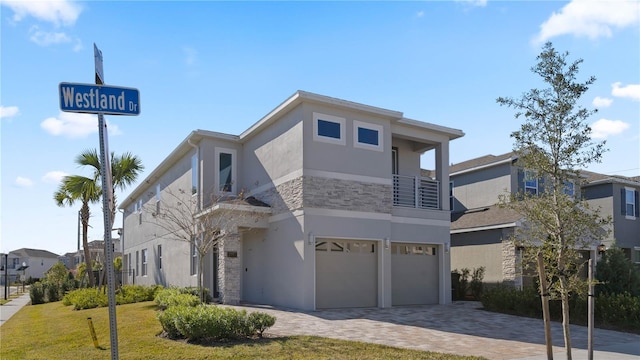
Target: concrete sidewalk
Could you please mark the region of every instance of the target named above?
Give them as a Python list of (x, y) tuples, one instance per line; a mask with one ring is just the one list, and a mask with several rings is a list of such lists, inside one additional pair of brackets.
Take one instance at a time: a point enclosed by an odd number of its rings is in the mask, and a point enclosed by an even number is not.
[(13, 299), (7, 303), (0, 306), (0, 326), (1, 326), (24, 306), (30, 303), (30, 295), (28, 291), (18, 297)]

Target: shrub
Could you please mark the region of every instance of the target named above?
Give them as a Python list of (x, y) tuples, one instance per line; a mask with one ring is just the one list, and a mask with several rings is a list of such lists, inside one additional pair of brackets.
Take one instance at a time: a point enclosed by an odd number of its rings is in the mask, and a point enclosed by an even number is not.
[(480, 300), (483, 292), (483, 284), (482, 282), (484, 278), (485, 271), (485, 267), (481, 265), (481, 267), (473, 269), (471, 281), (469, 285), (471, 292), (475, 300)]
[(154, 299), (160, 310), (164, 310), (171, 306), (181, 305), (188, 306), (196, 306), (201, 303), (198, 295), (193, 293), (192, 288), (179, 288), (171, 287), (173, 288), (168, 288), (158, 291)]
[(89, 308), (103, 307), (108, 305), (107, 295), (98, 289), (94, 288), (84, 288), (72, 291), (65, 295), (63, 299), (63, 304), (67, 306), (72, 305), (74, 306), (73, 310), (91, 309)]
[(263, 332), (270, 327), (272, 327), (275, 323), (276, 318), (268, 314), (259, 312), (254, 312), (248, 315), (248, 321), (252, 330), (257, 333), (259, 337), (263, 337)]
[(29, 290), (30, 294), (31, 304), (36, 305), (45, 303), (45, 289), (43, 284), (39, 282), (37, 282), (31, 285)]
[(159, 285), (150, 286), (134, 285), (123, 285), (118, 291), (116, 295), (116, 300), (117, 304), (126, 304), (147, 301), (153, 301), (156, 294), (163, 287)]
[(191, 306), (178, 305), (169, 307), (164, 311), (158, 312), (158, 319), (167, 335), (171, 338), (185, 338), (191, 341), (216, 340), (223, 340), (250, 337), (257, 335), (262, 336), (264, 331), (275, 324), (275, 317), (262, 313), (253, 313), (248, 316), (246, 311), (205, 305)]
[(596, 287), (597, 294), (605, 293), (608, 294), (618, 294), (629, 293), (634, 296), (640, 296), (640, 271), (634, 264), (625, 254), (623, 250), (614, 246), (607, 250), (603, 255), (603, 259), (597, 263), (596, 276), (600, 283)]

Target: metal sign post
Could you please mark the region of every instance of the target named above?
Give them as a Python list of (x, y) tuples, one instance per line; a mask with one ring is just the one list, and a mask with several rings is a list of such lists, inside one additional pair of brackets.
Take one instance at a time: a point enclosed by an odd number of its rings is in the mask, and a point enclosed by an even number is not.
[(95, 85), (88, 84), (60, 83), (59, 87), (60, 107), (62, 111), (69, 112), (91, 113), (98, 115), (99, 140), (100, 144), (100, 156), (103, 209), (105, 254), (107, 277), (107, 286), (109, 317), (111, 356), (112, 360), (118, 360), (118, 348), (117, 331), (113, 248), (111, 236), (113, 221), (111, 217), (114, 205), (111, 166), (109, 156), (107, 128), (103, 114), (122, 115), (138, 115), (140, 111), (138, 89), (104, 86), (103, 60), (102, 53), (94, 43)]
[[(112, 225), (111, 212), (113, 205), (113, 197), (111, 167), (108, 146), (108, 134), (104, 117), (102, 111), (98, 115), (98, 121), (100, 145), (100, 154), (103, 209), (104, 231), (105, 257), (107, 277), (107, 286), (111, 355), (112, 360), (118, 360), (118, 347), (115, 292), (114, 270), (111, 234)], [(96, 85), (103, 85), (102, 53), (94, 43), (95, 75)]]

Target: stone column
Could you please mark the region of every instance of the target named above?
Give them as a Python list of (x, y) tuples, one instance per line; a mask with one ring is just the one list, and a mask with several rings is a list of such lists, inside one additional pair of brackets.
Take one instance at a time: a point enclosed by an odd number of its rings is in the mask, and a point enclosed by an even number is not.
[(518, 275), (519, 270), (518, 268), (520, 263), (517, 249), (512, 241), (502, 241), (502, 270), (503, 280), (505, 284), (510, 284), (514, 286), (520, 285), (517, 283), (520, 278)]
[(223, 304), (237, 305), (240, 301), (240, 281), (241, 271), (240, 250), (240, 235), (237, 233), (226, 236), (219, 244), (219, 250), (218, 254), (219, 258), (218, 266), (219, 286), (220, 299)]

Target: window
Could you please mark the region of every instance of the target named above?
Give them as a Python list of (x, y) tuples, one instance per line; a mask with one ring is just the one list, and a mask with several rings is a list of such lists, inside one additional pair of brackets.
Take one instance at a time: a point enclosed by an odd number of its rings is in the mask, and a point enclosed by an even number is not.
[(392, 147), (392, 174), (394, 175), (398, 175), (398, 148), (396, 147)]
[(158, 259), (157, 263), (158, 269), (162, 269), (162, 245), (157, 245), (157, 255)]
[(130, 276), (132, 274), (130, 274), (132, 267), (132, 263), (131, 265), (132, 259), (131, 253), (128, 253), (127, 258), (127, 270), (129, 273)]
[(235, 193), (236, 165), (235, 167), (236, 155), (236, 151), (231, 149), (217, 148), (216, 147), (215, 154), (218, 163), (216, 175), (216, 182), (218, 185), (218, 191), (225, 193)]
[(449, 195), (450, 211), (454, 212), (454, 183), (455, 182), (451, 181), (449, 183)]
[(634, 247), (634, 259), (633, 259), (636, 265), (640, 265), (640, 247)]
[(315, 141), (325, 142), (335, 144), (346, 145), (345, 134), (345, 119), (339, 117), (317, 113), (313, 113), (314, 134), (313, 135)]
[(147, 276), (147, 258), (147, 249), (143, 249), (141, 254), (142, 256), (142, 276)]
[(383, 151), (383, 140), (382, 136), (383, 132), (383, 127), (379, 125), (370, 124), (354, 120), (354, 147), (365, 149), (380, 151)]
[(632, 188), (624, 187), (626, 188), (621, 189), (622, 201), (622, 214), (626, 216), (626, 218), (632, 220), (639, 217), (639, 208), (638, 210), (639, 204), (639, 198), (638, 191)]
[(138, 222), (140, 226), (142, 223), (142, 201), (141, 198), (138, 202)]
[(160, 213), (160, 207), (161, 193), (161, 189), (160, 184), (157, 184), (156, 187), (156, 197), (155, 195), (156, 201), (156, 209), (155, 211), (156, 215)]
[(136, 261), (135, 259), (136, 264), (135, 273), (134, 275), (139, 275), (139, 251), (136, 251)]
[(574, 196), (575, 192), (575, 187), (574, 182), (570, 181), (566, 181), (564, 184), (563, 193), (570, 196)]
[(524, 176), (524, 187), (525, 193), (532, 195), (537, 195), (538, 193), (538, 180), (535, 172), (526, 170)]
[(192, 194), (196, 194), (198, 190), (198, 157), (197, 153), (192, 156), (191, 160), (192, 172)]
[(192, 275), (196, 275), (197, 273), (198, 264), (197, 259), (198, 261), (196, 248), (194, 243), (192, 241), (191, 245), (190, 258), (191, 256), (190, 265), (190, 274)]

